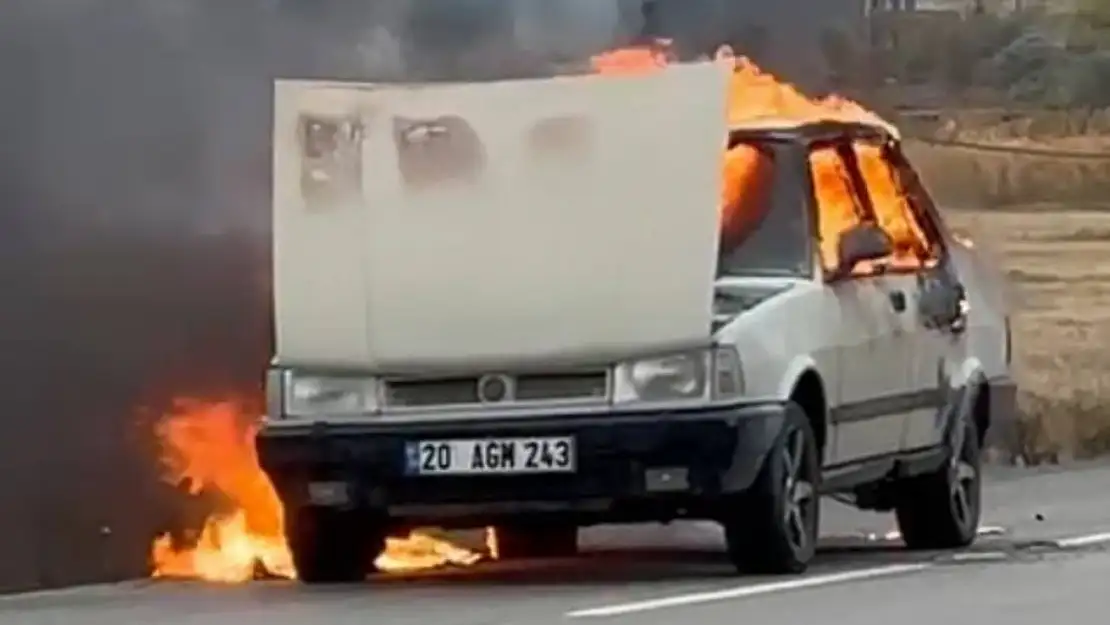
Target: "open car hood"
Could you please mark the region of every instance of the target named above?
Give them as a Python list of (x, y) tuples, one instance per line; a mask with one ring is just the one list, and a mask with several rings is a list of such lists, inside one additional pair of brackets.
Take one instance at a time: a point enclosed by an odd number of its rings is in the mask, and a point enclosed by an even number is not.
[(274, 142), (274, 238), (275, 320), (278, 362), (397, 372), (611, 360), (708, 343), (717, 246), (721, 151), (726, 131), (724, 108), (727, 70), (716, 64), (700, 64), (634, 77), (584, 76), (509, 82), (407, 86), (287, 81), (276, 83)]

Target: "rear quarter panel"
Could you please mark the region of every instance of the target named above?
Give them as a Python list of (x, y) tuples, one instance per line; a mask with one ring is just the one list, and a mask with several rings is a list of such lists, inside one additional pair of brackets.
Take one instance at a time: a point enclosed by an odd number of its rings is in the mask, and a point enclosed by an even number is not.
[(953, 264), (965, 288), (969, 307), (967, 331), (965, 336), (968, 357), (976, 359), (983, 375), (989, 379), (1009, 377), (1011, 373), (1007, 345), (1007, 323), (1010, 308), (1006, 292), (1005, 276), (999, 268), (992, 266), (988, 260), (976, 253), (975, 249), (955, 240), (950, 246)]

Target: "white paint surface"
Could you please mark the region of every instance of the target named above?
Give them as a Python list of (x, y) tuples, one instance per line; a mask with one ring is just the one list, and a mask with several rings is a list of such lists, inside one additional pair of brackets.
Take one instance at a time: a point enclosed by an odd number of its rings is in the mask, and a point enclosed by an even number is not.
[[(478, 369), (505, 364), (614, 359), (708, 344), (717, 248), (721, 150), (726, 137), (725, 102), (726, 73), (719, 65), (685, 65), (644, 77), (581, 76), (491, 83), (409, 86), (277, 81), (275, 105), (274, 254), (277, 357), (284, 363), (327, 365), (382, 371), (423, 371), (440, 367)], [(393, 125), (396, 118), (434, 119), (445, 114), (464, 118), (482, 141), (486, 158), (480, 172), (463, 182), (438, 183), (416, 191), (401, 179)], [(345, 183), (346, 199), (310, 203), (304, 198), (299, 121), (303, 114), (360, 120), (365, 133), (360, 145), (362, 182)], [(581, 121), (582, 140), (565, 151), (537, 149), (529, 131), (540, 121), (570, 117)]]
[(1057, 546), (1065, 549), (1087, 547), (1094, 546), (1106, 543), (1110, 543), (1110, 532), (1103, 532), (1060, 539), (1055, 542)]
[(889, 576), (923, 571), (933, 566), (927, 563), (886, 566), (802, 577), (794, 579), (743, 586), (715, 591), (702, 592), (592, 608), (574, 611), (566, 615), (571, 618), (609, 617), (634, 613), (771, 594)]

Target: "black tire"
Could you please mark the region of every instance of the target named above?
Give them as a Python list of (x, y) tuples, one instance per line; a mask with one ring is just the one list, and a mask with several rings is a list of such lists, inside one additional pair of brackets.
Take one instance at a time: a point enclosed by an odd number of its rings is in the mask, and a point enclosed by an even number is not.
[(977, 536), (981, 510), (981, 452), (977, 427), (970, 415), (963, 415), (954, 425), (948, 437), (948, 459), (941, 468), (931, 473), (908, 479), (897, 487), (895, 512), (902, 538), (908, 548), (918, 550), (956, 549), (969, 546)]
[(386, 534), (380, 524), (376, 524), (364, 514), (359, 512), (315, 507), (306, 507), (287, 513), (286, 532), (299, 580), (307, 584), (327, 584), (362, 582), (374, 569), (373, 560), (384, 550)]
[(530, 524), (528, 525), (506, 525), (496, 527), (497, 554), (498, 560), (511, 560), (570, 557), (578, 554), (578, 528), (572, 525), (552, 524)]
[(723, 519), (728, 555), (738, 572), (754, 574), (800, 574), (806, 570), (816, 551), (820, 509), (818, 493), (821, 472), (814, 434), (808, 418), (799, 406), (789, 403), (786, 409), (783, 427), (765, 460), (762, 469), (749, 491), (731, 505)]

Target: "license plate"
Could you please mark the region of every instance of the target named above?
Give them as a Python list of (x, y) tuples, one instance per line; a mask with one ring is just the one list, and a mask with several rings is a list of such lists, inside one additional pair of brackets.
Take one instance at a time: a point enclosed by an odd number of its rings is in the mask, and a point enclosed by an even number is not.
[(546, 437), (542, 438), (498, 438), (463, 440), (435, 440), (410, 442), (406, 444), (406, 472), (411, 475), (533, 474), (538, 473), (566, 473), (575, 471), (576, 461), (575, 441), (573, 437)]

